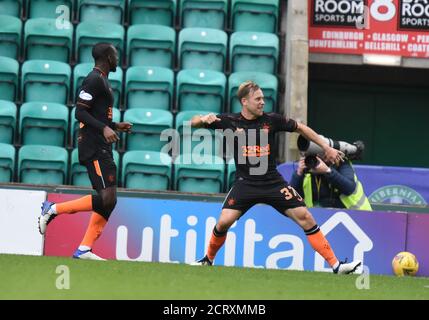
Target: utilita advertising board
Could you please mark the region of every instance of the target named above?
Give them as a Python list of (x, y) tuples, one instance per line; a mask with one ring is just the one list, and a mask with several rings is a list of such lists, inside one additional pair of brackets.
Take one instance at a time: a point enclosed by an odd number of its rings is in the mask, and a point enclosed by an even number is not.
[(309, 44), (310, 52), (317, 53), (356, 54), (378, 54), (420, 58), (429, 58), (429, 1), (425, 0), (309, 0)]
[[(222, 203), (156, 199), (146, 199), (119, 197), (117, 205), (103, 233), (94, 246), (94, 252), (107, 259), (172, 263), (190, 263), (203, 256), (207, 247), (215, 223), (222, 207)], [(410, 251), (418, 257), (420, 264), (418, 276), (429, 276), (429, 257), (426, 246), (429, 240), (427, 229), (429, 225), (429, 215), (392, 212), (371, 212), (312, 208), (311, 211), (339, 258), (361, 259), (372, 274), (392, 274), (391, 262), (396, 253), (403, 251)], [(216, 265), (262, 268), (322, 271), (332, 272), (321, 256), (314, 252), (301, 228), (291, 220), (278, 213), (275, 209), (266, 205), (256, 205), (231, 226), (224, 246), (219, 252), (215, 261)], [(48, 228), (45, 239), (44, 254), (48, 256), (71, 256), (82, 239), (90, 217), (89, 213), (78, 213), (71, 215), (64, 214), (52, 221)], [(48, 200), (58, 202), (71, 200), (82, 196), (67, 194), (48, 194)]]

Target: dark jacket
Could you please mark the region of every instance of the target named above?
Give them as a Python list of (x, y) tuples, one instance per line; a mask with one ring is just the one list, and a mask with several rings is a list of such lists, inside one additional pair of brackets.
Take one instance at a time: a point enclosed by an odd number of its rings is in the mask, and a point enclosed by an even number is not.
[[(311, 174), (312, 182), (313, 201), (315, 206), (339, 208), (345, 208), (339, 197), (340, 194), (349, 195), (354, 192), (356, 185), (354, 178), (354, 171), (351, 165), (347, 160), (338, 166), (332, 166), (330, 167), (332, 171), (330, 173), (321, 175)], [(304, 197), (303, 186), (304, 174), (300, 176), (295, 171), (291, 178), (290, 184), (298, 193)], [(318, 191), (316, 180), (316, 176), (320, 177), (320, 188)]]

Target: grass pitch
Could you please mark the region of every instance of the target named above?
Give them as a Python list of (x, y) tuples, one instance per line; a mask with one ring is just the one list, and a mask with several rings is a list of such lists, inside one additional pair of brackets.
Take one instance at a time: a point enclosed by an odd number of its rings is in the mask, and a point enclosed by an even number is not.
[[(279, 299), (283, 300), (290, 299), (429, 299), (429, 278), (418, 278), (371, 275), (369, 279), (369, 289), (356, 289), (357, 275), (336, 275), (329, 273), (224, 267), (198, 267), (181, 264), (145, 263), (139, 262), (109, 261), (103, 262), (74, 260), (70, 258), (44, 257), (9, 255), (0, 255), (0, 299), (114, 299), (201, 300), (211, 300), (248, 299), (252, 300)], [(69, 271), (70, 289), (57, 289), (56, 284), (64, 285), (66, 279), (63, 266), (67, 266)]]

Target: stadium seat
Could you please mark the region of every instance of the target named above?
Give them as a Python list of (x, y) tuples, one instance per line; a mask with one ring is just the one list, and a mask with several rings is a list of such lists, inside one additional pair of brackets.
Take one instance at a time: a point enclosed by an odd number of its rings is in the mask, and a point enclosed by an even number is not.
[(264, 72), (274, 74), (277, 72), (277, 66), (279, 51), (279, 38), (274, 34), (257, 32), (236, 32), (231, 35), (230, 48), (230, 64), (233, 72), (248, 71), (253, 71)]
[(132, 67), (128, 68), (126, 76), (126, 98), (125, 105), (127, 109), (139, 108), (143, 108), (167, 110), (171, 109), (173, 95), (174, 81), (174, 74), (172, 70), (160, 67), (141, 67)]
[(227, 44), (228, 36), (224, 31), (206, 28), (185, 28), (180, 31), (179, 36), (179, 58), (181, 69), (206, 69), (224, 72), (225, 65)]
[(279, 7), (279, 0), (232, 0), (231, 9), (232, 12), (231, 17), (232, 21), (231, 24), (234, 31), (253, 31), (275, 33), (278, 25)]
[(174, 162), (175, 189), (182, 192), (209, 193), (218, 193), (223, 192), (224, 178), (224, 161), (222, 158), (214, 156), (207, 156), (201, 157), (190, 154), (183, 154), (176, 158)]
[(153, 151), (129, 151), (124, 154), (122, 161), (122, 186), (126, 188), (153, 190), (169, 190), (171, 178), (172, 160), (168, 154)]
[(228, 190), (230, 190), (235, 180), (235, 178), (236, 168), (235, 163), (233, 158), (229, 160), (227, 164), (227, 177), (226, 186)]
[(130, 15), (128, 20), (132, 25), (137, 24), (154, 24), (163, 25), (167, 26), (174, 27), (175, 23), (176, 9), (176, 0), (129, 0), (128, 10)]
[[(36, 18), (46, 18), (55, 19), (61, 15), (65, 13), (63, 8), (58, 6), (67, 6), (69, 10), (68, 14), (69, 21), (72, 21), (73, 16), (72, 15), (74, 8), (74, 0), (27, 0), (27, 17), (31, 19)], [(56, 11), (58, 7), (58, 12)]]
[(118, 51), (119, 61), (123, 61), (121, 59), (123, 52), (125, 31), (123, 25), (103, 22), (88, 22), (80, 22), (76, 29), (76, 43), (75, 47), (76, 53), (76, 58), (78, 63), (89, 62), (93, 62), (94, 60), (92, 56), (92, 49), (95, 44), (101, 42), (108, 42), (113, 44)]
[(27, 21), (24, 28), (25, 38), (25, 56), (27, 60), (34, 59), (54, 60), (69, 63), (71, 55), (73, 42), (73, 25), (69, 23), (69, 28), (62, 28), (64, 29), (57, 28), (55, 19), (43, 18), (39, 18), (35, 19), (31, 19)]
[(22, 27), (22, 23), (20, 19), (12, 16), (0, 15), (0, 56), (3, 56), (15, 59), (18, 59), (20, 55), (21, 31)]
[(264, 94), (265, 99), (265, 103), (264, 112), (271, 112), (276, 111), (277, 98), (278, 92), (278, 82), (277, 77), (271, 74), (258, 72), (237, 72), (230, 75), (228, 83), (228, 88), (230, 112), (236, 113), (241, 111), (241, 104), (236, 95), (240, 84), (246, 81), (251, 80), (258, 84), (261, 88)]
[[(70, 175), (70, 184), (75, 186), (88, 187), (92, 187), (92, 185), (88, 175), (87, 168), (79, 163), (78, 153), (78, 149), (73, 149), (71, 154)], [(114, 161), (117, 167), (117, 174), (118, 176), (119, 170), (119, 154), (116, 150), (112, 150), (113, 156)], [(119, 181), (119, 177), (117, 176), (117, 181)]]
[(4, 100), (0, 100), (0, 143), (13, 144), (14, 140), (14, 136), (16, 125), (17, 109), (16, 105), (12, 102)]
[(127, 50), (128, 64), (131, 66), (155, 66), (164, 67), (172, 69), (174, 66), (175, 55), (176, 35), (175, 30), (171, 27), (156, 25), (134, 25), (129, 27), (127, 35)]
[(133, 123), (132, 133), (126, 135), (126, 143), (125, 150), (161, 151), (164, 146), (167, 142), (160, 139), (161, 134), (164, 130), (172, 128), (173, 124), (173, 116), (171, 112), (163, 110), (153, 109), (134, 109), (130, 110), (127, 110), (124, 115), (124, 121)]
[[(82, 63), (77, 65), (76, 65), (73, 71), (73, 82), (74, 92), (73, 101), (76, 102), (77, 97), (84, 79), (94, 68), (94, 63)], [(119, 108), (121, 99), (122, 91), (122, 86), (123, 72), (121, 68), (118, 66), (116, 72), (109, 72), (109, 81), (112, 87), (113, 92), (114, 96), (114, 103), (113, 108)]]
[(18, 152), (18, 179), (20, 183), (37, 184), (61, 185), (66, 182), (68, 161), (68, 154), (66, 149), (56, 146), (34, 145), (23, 145)]
[[(79, 123), (75, 117), (76, 107), (74, 107), (70, 113), (70, 133), (71, 143), (72, 147), (77, 147), (78, 132), (79, 128)], [(121, 120), (121, 114), (118, 108), (113, 108), (112, 113), (113, 111), (112, 120), (114, 122), (120, 122)], [(117, 147), (114, 143), (113, 148)]]
[(71, 70), (70, 65), (62, 62), (47, 60), (29, 60), (24, 63), (22, 67), (22, 75), (21, 83), (23, 99), (24, 102), (34, 101), (53, 102), (63, 104), (67, 104), (68, 100), (71, 74)]
[(228, 16), (228, 0), (180, 0), (180, 10), (181, 24), (182, 28), (196, 27), (217, 29), (224, 30), (226, 25), (226, 21)]
[(177, 103), (179, 111), (195, 110), (199, 110), (211, 112), (220, 113), (223, 109), (225, 98), (226, 78), (224, 73), (210, 70), (204, 70), (191, 69), (180, 71), (177, 76)]
[(50, 145), (63, 147), (66, 143), (68, 128), (68, 121), (69, 115), (68, 108), (63, 105), (55, 103), (33, 102), (29, 102), (23, 104), (20, 108), (20, 113), (19, 124), (21, 140), (22, 144), (29, 145)]
[(96, 21), (119, 24), (123, 23), (125, 7), (126, 0), (78, 0), (78, 18), (81, 22), (90, 21)]
[[(193, 116), (208, 113), (203, 111), (194, 110), (192, 111), (187, 111), (179, 112), (176, 117), (175, 127), (180, 137), (180, 144), (179, 148), (180, 154), (194, 153), (199, 155), (208, 154), (219, 156), (223, 156), (223, 151), (221, 147), (223, 142), (223, 135), (212, 130), (204, 128), (190, 128), (190, 121)], [(210, 145), (206, 145), (206, 143), (210, 143)]]
[(23, 0), (0, 0), (0, 12), (2, 15), (6, 15), (13, 16), (19, 18), (21, 18), (23, 9)]
[(15, 101), (17, 97), (18, 89), (18, 84), (19, 64), (17, 61), (11, 58), (5, 57), (0, 56), (0, 99), (2, 100)]
[(0, 143), (0, 183), (5, 183), (12, 182), (13, 178), (15, 161), (15, 150), (14, 146), (10, 144)]

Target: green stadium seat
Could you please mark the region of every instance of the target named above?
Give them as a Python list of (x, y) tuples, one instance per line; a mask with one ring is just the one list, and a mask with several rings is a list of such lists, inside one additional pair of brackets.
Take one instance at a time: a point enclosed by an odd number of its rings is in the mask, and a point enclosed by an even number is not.
[[(71, 143), (72, 147), (77, 147), (78, 133), (79, 127), (79, 123), (75, 117), (76, 107), (74, 107), (70, 113), (70, 133)], [(120, 122), (121, 116), (119, 109), (115, 108), (113, 108), (112, 113), (112, 121), (115, 122)], [(115, 145), (114, 143), (113, 148), (115, 148), (116, 144)]]
[(92, 56), (92, 49), (95, 44), (101, 42), (108, 42), (113, 44), (118, 51), (119, 61), (121, 61), (123, 52), (125, 31), (123, 26), (118, 24), (102, 22), (88, 22), (80, 22), (76, 29), (76, 43), (75, 47), (76, 53), (76, 58), (78, 63), (89, 62), (93, 62), (94, 60)]
[(21, 18), (23, 9), (23, 0), (0, 0), (0, 12), (2, 15), (6, 15), (13, 16), (19, 18)]
[(22, 23), (20, 19), (12, 16), (0, 15), (0, 56), (3, 56), (15, 59), (19, 59), (20, 51), (21, 35)]
[(19, 125), (22, 144), (29, 145), (50, 145), (63, 147), (66, 143), (68, 128), (68, 121), (69, 115), (68, 108), (63, 105), (55, 103), (33, 102), (29, 102), (23, 104), (20, 108), (20, 112)]
[(96, 21), (112, 23), (121, 24), (123, 23), (125, 8), (126, 0), (78, 0), (78, 17), (81, 22), (90, 21)]
[(17, 109), (16, 105), (12, 102), (4, 100), (0, 100), (0, 143), (13, 144), (14, 140), (14, 136), (16, 125)]
[(175, 22), (176, 10), (176, 0), (129, 0), (128, 10), (130, 15), (128, 20), (132, 25), (137, 24), (154, 24), (163, 25), (167, 26), (174, 27)]
[(71, 70), (70, 65), (62, 62), (47, 60), (30, 60), (23, 63), (22, 70), (21, 88), (24, 102), (34, 101), (53, 102), (63, 104), (67, 104), (68, 100), (71, 75)]
[[(74, 92), (73, 101), (75, 102), (80, 91), (81, 86), (83, 81), (86, 77), (94, 68), (94, 63), (82, 63), (77, 65), (76, 65), (73, 71), (73, 84)], [(113, 92), (114, 96), (114, 103), (113, 108), (119, 108), (121, 99), (122, 91), (122, 86), (123, 72), (121, 68), (118, 66), (116, 72), (109, 72), (109, 81), (112, 87)]]
[[(72, 15), (74, 8), (74, 0), (27, 0), (27, 17), (32, 19), (35, 18), (46, 18), (55, 19), (61, 15), (65, 13), (64, 8), (58, 6), (64, 6), (68, 7), (69, 21), (72, 21)], [(58, 12), (56, 11), (58, 7)]]
[(230, 64), (232, 68), (232, 72), (249, 71), (255, 71), (275, 74), (277, 71), (277, 67), (279, 52), (279, 40), (277, 35), (269, 33), (253, 32), (236, 32), (231, 35), (230, 50)]
[(11, 58), (5, 57), (0, 56), (0, 99), (3, 100), (13, 101), (17, 100), (18, 86), (19, 63), (15, 60)]
[(89, 178), (87, 168), (79, 163), (78, 153), (78, 149), (77, 148), (72, 151), (71, 155), (70, 174), (70, 185), (78, 186), (83, 187), (92, 187), (92, 185)]
[(175, 189), (182, 192), (209, 193), (219, 193), (223, 192), (225, 164), (222, 158), (214, 156), (199, 157), (191, 154), (183, 154), (176, 158), (174, 162)]
[(126, 99), (125, 104), (128, 109), (139, 108), (143, 108), (167, 110), (171, 109), (174, 85), (174, 74), (172, 70), (161, 67), (132, 67), (128, 68), (126, 76)]
[(23, 145), (18, 152), (18, 179), (20, 183), (35, 184), (62, 185), (66, 183), (66, 179), (68, 172), (67, 168), (68, 166), (68, 154), (66, 149), (56, 146), (34, 145)]
[(169, 154), (152, 151), (129, 151), (124, 154), (122, 161), (122, 186), (126, 188), (136, 189), (157, 190), (169, 190), (171, 178), (172, 160)]
[(161, 134), (164, 130), (172, 128), (173, 124), (173, 116), (171, 112), (163, 110), (153, 109), (134, 109), (125, 111), (124, 118), (124, 122), (131, 122), (133, 125), (132, 132), (126, 135), (126, 140), (125, 150), (161, 151), (164, 146), (167, 142), (160, 139)]
[(0, 183), (5, 183), (12, 182), (13, 180), (15, 161), (15, 150), (14, 146), (10, 144), (0, 143)]
[(271, 112), (276, 111), (277, 100), (278, 92), (278, 82), (277, 77), (271, 74), (258, 72), (237, 72), (231, 74), (229, 78), (228, 84), (228, 88), (230, 112), (237, 113), (241, 111), (241, 104), (236, 95), (240, 84), (246, 81), (251, 80), (258, 84), (261, 88), (264, 94), (265, 99), (265, 103), (264, 112)]
[[(88, 187), (92, 187), (92, 185), (88, 175), (87, 168), (79, 163), (78, 153), (78, 149), (74, 149), (71, 154), (70, 175), (70, 184), (75, 186)], [(117, 167), (117, 176), (119, 173), (119, 154), (116, 150), (112, 150), (113, 156), (114, 161)]]
[(61, 29), (57, 28), (55, 19), (43, 18), (38, 18), (27, 20), (24, 28), (25, 38), (25, 56), (27, 60), (33, 59), (54, 60), (69, 63), (71, 55), (73, 42), (73, 27), (71, 23), (69, 24), (69, 28), (65, 28)]
[(231, 9), (232, 13), (231, 16), (231, 24), (234, 31), (253, 31), (275, 33), (278, 27), (279, 5), (279, 0), (232, 0)]
[(204, 70), (190, 69), (180, 71), (177, 76), (177, 103), (179, 111), (195, 110), (199, 110), (218, 113), (222, 112), (225, 99), (226, 77), (224, 73), (210, 70)]
[(228, 0), (180, 0), (180, 19), (182, 28), (208, 28), (224, 30), (226, 25), (226, 21), (228, 16)]
[(236, 168), (235, 163), (233, 158), (229, 160), (227, 164), (227, 180), (226, 185), (228, 190), (230, 190), (235, 180), (235, 178)]
[(155, 66), (164, 67), (172, 69), (174, 66), (175, 55), (176, 35), (175, 31), (172, 27), (157, 25), (134, 25), (129, 27), (127, 35), (127, 50), (128, 64), (131, 66)]
[(226, 21), (228, 16), (228, 0), (180, 0), (180, 8), (181, 24), (182, 28), (196, 27), (217, 29), (224, 30), (226, 25)]
[[(205, 111), (192, 110), (194, 111), (184, 111), (177, 114), (175, 123), (175, 127), (180, 137), (180, 154), (194, 153), (199, 155), (208, 154), (219, 156), (223, 156), (223, 150), (222, 148), (223, 138), (222, 134), (210, 129), (202, 128), (191, 128), (190, 121), (194, 116), (208, 113)], [(205, 143), (210, 143), (210, 145), (206, 145)]]
[(224, 31), (220, 30), (205, 28), (185, 28), (180, 31), (179, 36), (179, 58), (181, 69), (206, 69), (224, 72), (226, 57), (226, 53), (228, 37)]

